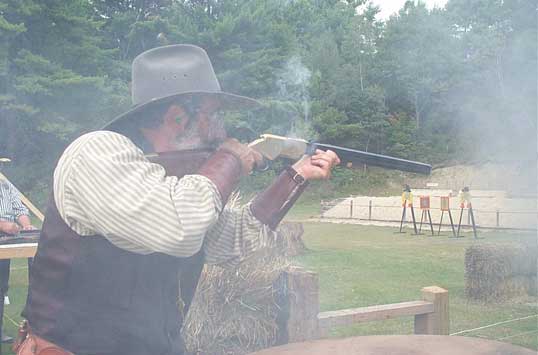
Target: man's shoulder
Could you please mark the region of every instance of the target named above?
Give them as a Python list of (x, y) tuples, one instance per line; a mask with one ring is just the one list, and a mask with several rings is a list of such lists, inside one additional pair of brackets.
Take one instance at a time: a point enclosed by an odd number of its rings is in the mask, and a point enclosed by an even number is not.
[(88, 158), (95, 158), (107, 156), (112, 156), (122, 152), (126, 153), (130, 156), (137, 156), (143, 153), (134, 144), (129, 138), (118, 133), (110, 131), (94, 131), (81, 135), (68, 145), (58, 160), (57, 167), (65, 168), (70, 166), (77, 161), (84, 160), (88, 161)]
[(86, 143), (90, 141), (103, 140), (114, 140), (125, 141), (130, 142), (129, 138), (119, 133), (111, 131), (100, 130), (94, 131), (86, 133), (80, 136), (73, 141), (71, 145), (75, 144)]
[(64, 154), (76, 154), (87, 151), (91, 151), (105, 149), (117, 149), (121, 146), (131, 149), (135, 149), (136, 147), (132, 141), (125, 136), (115, 132), (99, 130), (101, 131), (93, 131), (82, 135), (77, 138), (68, 146), (64, 152)]

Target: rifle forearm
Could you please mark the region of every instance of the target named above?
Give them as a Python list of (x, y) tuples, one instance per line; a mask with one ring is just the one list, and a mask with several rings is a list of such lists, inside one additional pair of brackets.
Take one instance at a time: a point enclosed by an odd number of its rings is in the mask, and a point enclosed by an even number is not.
[(313, 152), (315, 149), (330, 150), (335, 152), (339, 157), (343, 165), (344, 164), (351, 163), (355, 165), (365, 164), (375, 166), (386, 168), (423, 174), (430, 174), (432, 169), (431, 165), (414, 161), (407, 160), (363, 151), (326, 144), (316, 143), (312, 143), (311, 148)]

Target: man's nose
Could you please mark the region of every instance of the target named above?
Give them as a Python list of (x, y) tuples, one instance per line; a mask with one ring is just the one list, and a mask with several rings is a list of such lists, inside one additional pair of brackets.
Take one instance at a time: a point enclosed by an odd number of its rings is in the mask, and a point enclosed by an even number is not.
[(227, 136), (226, 131), (223, 124), (219, 121), (210, 125), (209, 133), (209, 137), (208, 138), (212, 141), (219, 141), (225, 139)]
[(223, 120), (215, 113), (211, 115), (207, 115), (204, 120), (204, 126), (206, 134), (208, 141), (219, 141), (225, 139), (227, 135), (224, 126)]

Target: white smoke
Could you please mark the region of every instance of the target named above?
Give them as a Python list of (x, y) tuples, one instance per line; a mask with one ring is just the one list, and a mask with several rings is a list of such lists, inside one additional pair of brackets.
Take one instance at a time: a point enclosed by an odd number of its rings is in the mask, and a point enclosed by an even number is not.
[(280, 100), (295, 103), (302, 110), (292, 118), (292, 123), (288, 136), (305, 138), (312, 134), (313, 131), (310, 127), (310, 98), (308, 89), (310, 84), (311, 72), (302, 62), (300, 57), (294, 56), (287, 61), (277, 80), (277, 84), (279, 91), (277, 96)]

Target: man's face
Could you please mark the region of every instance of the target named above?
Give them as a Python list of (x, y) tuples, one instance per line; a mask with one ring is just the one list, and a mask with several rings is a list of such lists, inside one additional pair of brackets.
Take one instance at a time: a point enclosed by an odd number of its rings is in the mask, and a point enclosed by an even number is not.
[(219, 119), (217, 111), (219, 104), (216, 100), (209, 98), (203, 98), (199, 102), (187, 104), (172, 104), (166, 112), (160, 125), (154, 128), (148, 129), (142, 129), (143, 135), (153, 146), (155, 152), (160, 153), (170, 151), (213, 148), (226, 138), (226, 134), (223, 124), (222, 119)]

